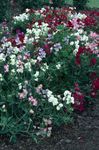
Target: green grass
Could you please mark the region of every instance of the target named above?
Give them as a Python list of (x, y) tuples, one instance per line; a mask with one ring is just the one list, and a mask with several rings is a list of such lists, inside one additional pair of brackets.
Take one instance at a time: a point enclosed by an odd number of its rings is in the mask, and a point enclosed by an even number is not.
[[(88, 4), (87, 5), (92, 8), (95, 7), (95, 8), (99, 8), (99, 0), (89, 0)], [(66, 0), (68, 4), (72, 4), (73, 0), (67, 0), (69, 1)]]

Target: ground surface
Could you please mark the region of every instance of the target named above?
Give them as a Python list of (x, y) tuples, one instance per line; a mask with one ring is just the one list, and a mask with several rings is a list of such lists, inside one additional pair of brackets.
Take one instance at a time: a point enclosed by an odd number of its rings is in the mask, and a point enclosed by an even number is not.
[(50, 138), (46, 139), (43, 139), (40, 144), (36, 144), (30, 139), (19, 139), (17, 143), (13, 144), (9, 143), (8, 142), (4, 140), (0, 140), (0, 150), (99, 150), (99, 102), (98, 99), (96, 105), (93, 111), (87, 111), (80, 115), (77, 115), (76, 123), (73, 124), (73, 125), (61, 127), (60, 129), (55, 129), (53, 134)]

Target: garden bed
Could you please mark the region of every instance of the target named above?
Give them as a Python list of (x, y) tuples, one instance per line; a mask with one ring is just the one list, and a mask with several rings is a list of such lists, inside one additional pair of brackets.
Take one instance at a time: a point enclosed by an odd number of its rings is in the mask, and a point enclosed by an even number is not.
[[(1, 48), (0, 49), (0, 89), (1, 93), (0, 110), (1, 120), (0, 124), (1, 132), (0, 130), (1, 137), (6, 136), (10, 137), (10, 141), (15, 142), (19, 135), (29, 136), (35, 141), (39, 141), (38, 138), (43, 139), (42, 143), (46, 143), (37, 146), (29, 139), (20, 139), (21, 143), (18, 142), (19, 148), (24, 149), (30, 145), (34, 147), (34, 149), (59, 149), (65, 149), (65, 146), (70, 146), (77, 142), (84, 143), (84, 138), (86, 146), (90, 144), (89, 140), (90, 135), (93, 139), (91, 144), (94, 145), (94, 137), (97, 136), (98, 126), (96, 120), (98, 120), (98, 115), (94, 114), (94, 115), (88, 113), (88, 109), (96, 103), (95, 101), (99, 95), (99, 45), (98, 22), (99, 12), (93, 11), (87, 11), (80, 13), (76, 13), (75, 9), (71, 8), (59, 8), (54, 10), (53, 8), (46, 7), (38, 10), (30, 9), (26, 9), (26, 12), (18, 16), (14, 16), (8, 29), (6, 22), (2, 23), (0, 35), (1, 42), (0, 43)], [(2, 139), (1, 148), (11, 148), (11, 145), (6, 145)], [(17, 149), (17, 145), (12, 145), (12, 149), (15, 148)], [(93, 128), (95, 136), (90, 132)], [(51, 143), (50, 146), (45, 147), (47, 143)], [(74, 122), (76, 115), (76, 125)], [(22, 144), (28, 143), (22, 147)], [(45, 138), (51, 136), (52, 137), (47, 139)], [(81, 147), (78, 145), (78, 150)], [(88, 150), (93, 147), (90, 146)], [(94, 112), (98, 110), (97, 108)]]

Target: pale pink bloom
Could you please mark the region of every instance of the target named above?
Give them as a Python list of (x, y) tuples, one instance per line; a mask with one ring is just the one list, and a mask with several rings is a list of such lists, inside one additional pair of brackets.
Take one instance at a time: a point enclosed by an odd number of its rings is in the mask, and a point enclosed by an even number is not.
[(99, 35), (98, 34), (94, 32), (91, 32), (90, 35), (90, 37), (95, 38)]
[(79, 28), (79, 25), (77, 21), (77, 18), (75, 18), (71, 20), (71, 24), (72, 23), (74, 27), (72, 28), (77, 29)]
[(4, 72), (7, 72), (5, 73), (9, 72), (9, 65), (7, 64), (5, 65), (4, 66)]
[(99, 45), (95, 43), (90, 43), (89, 46), (90, 49), (93, 50)]
[(36, 91), (39, 95), (40, 93), (40, 92), (42, 89), (43, 85), (41, 84), (36, 88)]
[(33, 96), (31, 96), (27, 99), (32, 103), (33, 106), (37, 106), (37, 101), (34, 97), (33, 99)]
[(81, 40), (81, 36), (77, 36), (77, 40)]
[(25, 97), (23, 92), (21, 93), (19, 93), (19, 99), (24, 99)]
[(27, 96), (28, 92), (26, 89), (23, 89), (23, 92), (19, 93), (19, 98), (22, 99), (23, 99)]

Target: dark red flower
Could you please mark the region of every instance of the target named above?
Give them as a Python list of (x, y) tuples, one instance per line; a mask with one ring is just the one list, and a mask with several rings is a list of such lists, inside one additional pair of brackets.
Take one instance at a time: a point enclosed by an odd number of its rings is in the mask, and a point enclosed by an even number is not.
[(94, 18), (89, 16), (87, 16), (84, 20), (85, 25), (88, 26), (95, 25), (96, 22)]
[(83, 111), (84, 109), (84, 96), (81, 92), (77, 92), (77, 91), (73, 94), (74, 100), (74, 105), (73, 106), (75, 110)]
[(99, 78), (97, 78), (93, 81), (92, 86), (92, 87), (94, 91), (98, 91), (99, 89)]
[(92, 58), (90, 62), (90, 65), (95, 65), (97, 61), (96, 58)]
[(49, 56), (50, 52), (51, 54), (50, 47), (47, 43), (45, 46), (44, 44), (44, 49), (47, 55), (48, 54)]
[(76, 59), (75, 63), (78, 65), (80, 65), (81, 61), (80, 60), (80, 55), (85, 52), (86, 48), (85, 50), (85, 47), (80, 47), (78, 50), (78, 51), (76, 55)]
[(96, 92), (95, 91), (91, 91), (90, 95), (92, 98), (96, 98)]
[(73, 25), (71, 21), (69, 21), (68, 20), (67, 27), (73, 28)]
[(91, 74), (90, 72), (90, 78), (91, 80), (95, 79), (97, 75), (96, 76), (96, 72), (92, 72)]

